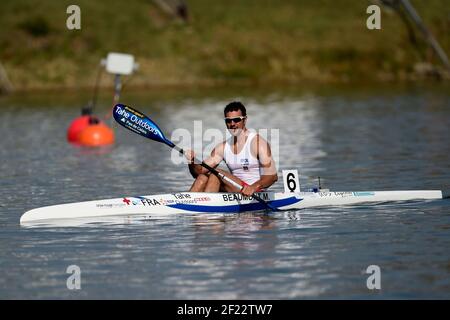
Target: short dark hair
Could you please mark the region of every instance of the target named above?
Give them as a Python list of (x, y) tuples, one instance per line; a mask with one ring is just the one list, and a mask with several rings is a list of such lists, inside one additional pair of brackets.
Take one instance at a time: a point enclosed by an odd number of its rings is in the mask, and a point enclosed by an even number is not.
[(246, 109), (244, 105), (240, 102), (238, 101), (234, 101), (225, 106), (224, 115), (225, 117), (228, 112), (237, 111), (239, 111), (240, 110), (243, 116), (246, 116)]

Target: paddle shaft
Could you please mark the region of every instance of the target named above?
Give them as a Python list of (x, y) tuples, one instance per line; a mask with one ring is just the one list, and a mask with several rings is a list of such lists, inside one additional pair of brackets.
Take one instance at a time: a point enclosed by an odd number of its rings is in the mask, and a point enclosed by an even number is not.
[[(201, 167), (202, 166), (213, 173), (223, 180), (227, 182), (238, 189), (238, 190), (242, 190), (243, 186), (228, 177), (223, 174), (219, 172), (214, 168), (208, 165), (202, 161), (201, 163), (197, 158), (194, 158), (194, 161), (200, 163)], [(265, 201), (259, 197), (255, 192), (252, 196), (253, 198), (267, 206), (270, 209), (276, 211), (277, 209), (273, 207)], [(185, 153), (183, 149), (175, 145), (174, 146), (168, 145), (170, 146), (179, 152), (179, 153), (184, 155)]]

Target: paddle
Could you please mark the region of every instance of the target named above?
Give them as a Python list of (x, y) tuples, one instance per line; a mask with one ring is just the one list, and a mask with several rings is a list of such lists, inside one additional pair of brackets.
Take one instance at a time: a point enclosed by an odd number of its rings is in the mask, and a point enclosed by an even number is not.
[[(176, 150), (181, 154), (184, 154), (184, 150), (176, 145), (164, 136), (161, 130), (152, 120), (142, 113), (128, 106), (121, 104), (116, 104), (113, 109), (113, 115), (115, 120), (124, 127), (140, 135), (155, 141), (163, 143)], [(244, 187), (239, 184), (205, 163), (198, 161), (195, 157), (195, 161), (200, 163), (205, 168), (223, 180), (229, 183), (240, 190)], [(274, 211), (278, 209), (266, 202), (254, 193), (252, 197), (263, 204), (268, 208)]]

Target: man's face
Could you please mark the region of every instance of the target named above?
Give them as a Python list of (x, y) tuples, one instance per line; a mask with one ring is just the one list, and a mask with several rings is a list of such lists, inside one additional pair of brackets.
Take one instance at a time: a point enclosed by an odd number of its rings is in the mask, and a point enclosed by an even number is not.
[(232, 135), (235, 136), (239, 136), (239, 135), (245, 127), (246, 119), (246, 117), (243, 117), (242, 113), (239, 109), (238, 111), (231, 111), (227, 113), (226, 112), (225, 120), (227, 128)]

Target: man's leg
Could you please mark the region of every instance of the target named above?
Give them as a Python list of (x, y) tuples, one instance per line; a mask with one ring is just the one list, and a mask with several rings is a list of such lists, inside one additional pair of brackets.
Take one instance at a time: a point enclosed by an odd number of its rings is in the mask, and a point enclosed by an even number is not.
[[(225, 192), (240, 192), (240, 189), (238, 189), (232, 185), (227, 182), (225, 182), (222, 180), (216, 177), (221, 182), (220, 187), (220, 191)], [(223, 174), (227, 177), (236, 182), (240, 185), (242, 184), (242, 180), (234, 176), (229, 172), (219, 169), (216, 170)]]
[(209, 174), (205, 189), (203, 190), (206, 192), (219, 192), (222, 182), (217, 176), (211, 173), (212, 174)]
[[(238, 192), (241, 190), (228, 183), (224, 181), (212, 173), (202, 174), (198, 175), (191, 187), (189, 191), (192, 192), (220, 192), (218, 191), (227, 192)], [(229, 172), (219, 169), (215, 169), (234, 181), (241, 185), (243, 181), (234, 176)]]
[(208, 181), (209, 176), (202, 174), (201, 174), (197, 176), (189, 191), (190, 192), (204, 192), (206, 186)]

